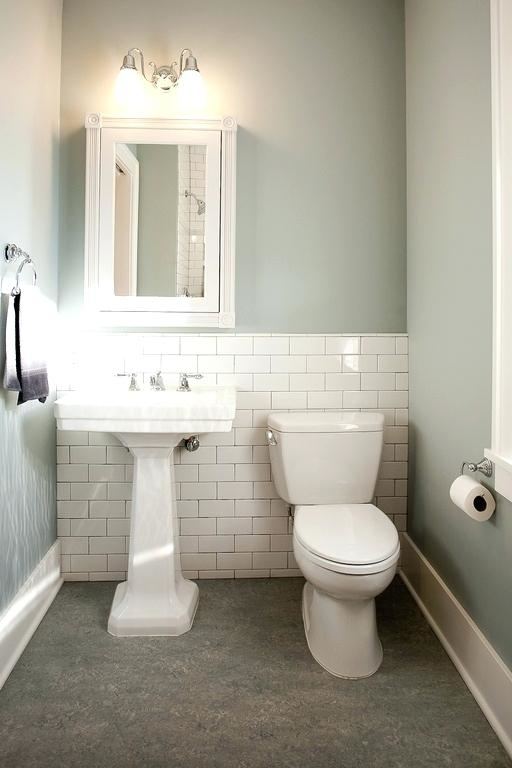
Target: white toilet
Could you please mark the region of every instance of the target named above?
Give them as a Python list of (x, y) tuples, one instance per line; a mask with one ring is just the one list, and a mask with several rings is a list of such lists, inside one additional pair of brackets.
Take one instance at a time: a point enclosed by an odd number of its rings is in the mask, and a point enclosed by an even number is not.
[(376, 413), (310, 412), (301, 413), (276, 413), (269, 415), (267, 435), (274, 482), (281, 497), (295, 507), (293, 543), (295, 558), (306, 580), (302, 601), (305, 632), (310, 651), (319, 664), (334, 675), (346, 678), (370, 677), (380, 667), (383, 653), (376, 626), (375, 599), (390, 583), (394, 576), (400, 551), (398, 534), (393, 524), (384, 513), (372, 504), (383, 445), (383, 415)]

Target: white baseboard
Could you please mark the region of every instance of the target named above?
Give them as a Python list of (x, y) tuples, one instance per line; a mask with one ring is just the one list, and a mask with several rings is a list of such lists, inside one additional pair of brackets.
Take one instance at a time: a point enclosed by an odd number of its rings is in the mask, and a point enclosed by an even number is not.
[(512, 673), (477, 626), (409, 536), (405, 534), (402, 545), (402, 564), (401, 577), (485, 715), (508, 754), (512, 757)]
[(60, 570), (60, 542), (56, 541), (37, 566), (6, 609), (0, 616), (0, 688), (2, 687), (24, 650), (59, 590), (63, 582)]

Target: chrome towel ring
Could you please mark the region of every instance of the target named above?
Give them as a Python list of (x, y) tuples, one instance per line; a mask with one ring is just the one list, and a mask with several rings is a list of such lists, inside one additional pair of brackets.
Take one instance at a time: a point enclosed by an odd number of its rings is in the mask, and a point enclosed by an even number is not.
[(14, 244), (7, 244), (4, 250), (5, 259), (9, 264), (21, 258), (22, 260), (17, 269), (15, 277), (15, 284), (11, 291), (11, 296), (17, 296), (21, 291), (19, 283), (21, 273), (26, 265), (30, 265), (33, 271), (33, 285), (36, 285), (37, 281), (37, 271), (30, 255)]

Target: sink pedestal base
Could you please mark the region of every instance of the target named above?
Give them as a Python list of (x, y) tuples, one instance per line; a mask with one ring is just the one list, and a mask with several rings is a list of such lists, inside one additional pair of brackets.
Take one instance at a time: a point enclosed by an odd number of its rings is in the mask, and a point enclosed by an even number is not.
[(108, 632), (115, 636), (178, 636), (190, 630), (192, 626), (199, 599), (199, 592), (196, 584), (181, 577), (182, 584), (168, 602), (159, 606), (156, 610), (148, 611), (147, 601), (140, 602), (140, 596), (128, 593), (129, 587), (128, 581), (119, 584), (116, 590), (108, 623)]
[(194, 582), (184, 579), (181, 568), (174, 482), (174, 469), (171, 458), (174, 447), (182, 440), (182, 435), (130, 434), (116, 435), (134, 456), (134, 475), (129, 557), (127, 581), (119, 585), (116, 591), (108, 623), (108, 633), (117, 636), (180, 635), (191, 629), (198, 602), (198, 587)]

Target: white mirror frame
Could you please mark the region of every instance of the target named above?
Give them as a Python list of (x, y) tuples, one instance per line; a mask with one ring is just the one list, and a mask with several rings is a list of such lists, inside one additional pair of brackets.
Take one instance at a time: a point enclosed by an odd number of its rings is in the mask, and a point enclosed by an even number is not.
[[(110, 327), (202, 327), (233, 328), (235, 324), (235, 224), (236, 202), (236, 122), (232, 117), (199, 119), (133, 118), (103, 116), (97, 112), (86, 115), (87, 150), (86, 161), (85, 241), (85, 306), (92, 324)], [(102, 129), (116, 129), (116, 133), (126, 129), (127, 136), (133, 137), (135, 131), (155, 131), (155, 136), (162, 131), (177, 132), (203, 131), (210, 134), (207, 143), (220, 144), (219, 248), (218, 300), (213, 308), (211, 294), (206, 303), (199, 299), (187, 299), (183, 297), (131, 297), (132, 303), (126, 303), (126, 297), (116, 297), (111, 294), (111, 302), (106, 300), (100, 278), (102, 271), (102, 250), (112, 248), (112, 240), (105, 241), (105, 230), (101, 215), (102, 165)], [(201, 302), (208, 306), (208, 310), (192, 308)], [(108, 216), (113, 220), (113, 211)], [(131, 304), (134, 308), (126, 309)]]

